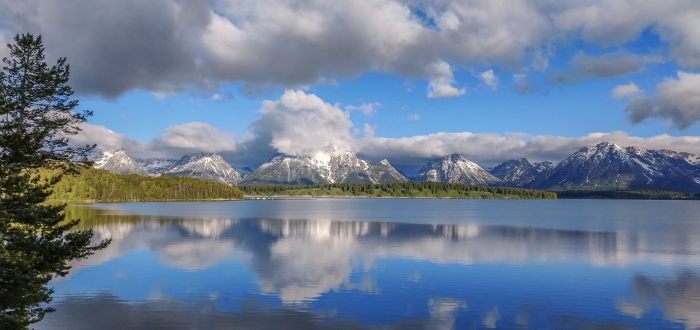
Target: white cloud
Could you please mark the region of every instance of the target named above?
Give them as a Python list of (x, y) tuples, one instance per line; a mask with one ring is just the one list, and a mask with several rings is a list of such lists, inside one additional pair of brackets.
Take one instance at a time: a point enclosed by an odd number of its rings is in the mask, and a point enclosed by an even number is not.
[(459, 89), (453, 86), (454, 82), (454, 76), (450, 65), (444, 61), (439, 61), (426, 67), (426, 71), (429, 77), (429, 83), (427, 96), (430, 98), (444, 98), (460, 96), (466, 93), (466, 88)]
[(376, 127), (374, 127), (366, 123), (365, 122), (363, 129), (363, 137), (367, 138), (375, 136), (374, 135)]
[(81, 132), (71, 137), (71, 144), (78, 145), (97, 144), (97, 149), (104, 151), (114, 151), (119, 149), (132, 150), (138, 148), (139, 143), (122, 134), (116, 133), (103, 126), (95, 125), (87, 123), (80, 124)]
[(346, 106), (345, 109), (351, 111), (359, 111), (363, 113), (364, 115), (369, 116), (373, 115), (376, 111), (376, 108), (382, 106), (382, 104), (378, 102), (373, 102), (375, 103), (366, 103), (359, 106), (355, 106), (351, 105)]
[(487, 167), (494, 166), (506, 160), (524, 157), (531, 161), (561, 161), (582, 147), (595, 145), (601, 142), (611, 142), (626, 146), (635, 146), (652, 149), (668, 149), (681, 152), (700, 153), (700, 136), (671, 136), (663, 134), (646, 138), (631, 136), (624, 132), (618, 131), (607, 133), (591, 133), (585, 136), (571, 137), (544, 135), (535, 135), (524, 133), (491, 134), (485, 133), (439, 133), (401, 138), (392, 138), (376, 137), (356, 140), (354, 149), (363, 156), (372, 159), (389, 159), (394, 166), (421, 167), (430, 159), (454, 153), (465, 155), (482, 166)]
[(86, 123), (81, 124), (82, 131), (71, 138), (71, 143), (79, 145), (84, 144), (96, 144), (97, 151), (112, 151), (120, 149), (124, 149), (129, 156), (137, 158), (178, 158), (186, 154), (205, 152), (229, 153), (239, 151), (239, 144), (231, 133), (223, 132), (208, 124), (199, 122), (192, 122), (166, 128), (160, 136), (148, 142), (135, 141), (125, 135), (113, 132), (105, 127)]
[[(83, 131), (71, 140), (76, 144), (97, 143), (99, 149), (110, 151), (122, 148), (130, 155), (139, 158), (162, 157), (179, 157), (185, 154), (204, 151), (224, 153), (224, 158), (238, 166), (257, 166), (277, 152), (293, 155), (308, 155), (323, 158), (337, 152), (352, 150), (371, 160), (380, 160), (386, 158), (394, 165), (417, 168), (423, 165), (430, 159), (454, 153), (462, 154), (485, 167), (494, 166), (504, 161), (523, 157), (533, 161), (560, 161), (581, 148), (604, 142), (611, 142), (626, 146), (635, 146), (652, 149), (665, 149), (700, 154), (700, 136), (672, 136), (665, 134), (649, 137), (631, 136), (624, 132), (592, 133), (583, 136), (571, 137), (517, 133), (496, 134), (463, 132), (451, 133), (444, 132), (400, 138), (375, 137), (375, 127), (366, 124), (355, 128), (348, 114), (335, 105), (328, 104), (313, 94), (287, 90), (277, 101), (264, 101), (260, 111), (261, 118), (250, 124), (251, 129), (236, 139), (233, 134), (221, 131), (207, 124), (197, 122), (169, 127), (156, 139), (146, 142), (138, 142), (100, 126), (88, 124), (82, 125)], [(669, 98), (679, 104), (693, 104), (692, 94), (700, 90), (700, 76), (680, 72), (678, 80), (673, 79), (662, 82), (657, 96), (651, 102), (668, 103)], [(411, 114), (407, 119), (420, 120), (419, 114)], [(632, 106), (639, 97), (632, 100), (628, 108)], [(692, 96), (686, 100), (680, 97)]]
[(315, 95), (297, 91), (288, 90), (276, 101), (264, 101), (260, 110), (261, 118), (250, 124), (256, 132), (271, 135), (270, 145), (279, 152), (290, 155), (304, 155), (316, 157), (320, 159), (329, 158), (333, 153), (348, 151), (353, 140), (349, 130), (353, 126), (348, 114), (336, 106), (326, 103)]
[(199, 122), (191, 122), (166, 128), (160, 136), (151, 142), (154, 149), (179, 150), (184, 153), (197, 150), (201, 152), (232, 152), (237, 150), (238, 144), (234, 138), (233, 134), (220, 131), (208, 124)]
[(618, 45), (635, 38), (644, 30), (651, 27), (658, 33), (662, 41), (669, 42), (669, 55), (681, 65), (691, 67), (700, 67), (700, 32), (697, 28), (700, 21), (700, 3), (692, 0), (670, 1), (659, 0), (651, 1), (601, 1), (587, 1), (569, 2), (554, 10), (551, 15), (555, 29), (578, 35), (584, 40), (605, 46)]
[[(273, 87), (296, 88), (330, 81), (334, 78), (352, 78), (367, 72), (393, 73), (409, 79), (427, 79), (430, 83), (428, 94), (432, 97), (450, 97), (464, 94), (464, 89), (455, 87), (451, 67), (497, 66), (512, 70), (531, 68), (538, 70), (546, 68), (553, 49), (580, 39), (603, 46), (620, 45), (637, 38), (644, 31), (650, 28), (669, 44), (669, 57), (685, 67), (700, 67), (700, 2), (693, 0), (604, 1), (590, 0), (559, 2), (532, 0), (441, 0), (437, 1), (383, 0), (336, 1), (324, 0), (298, 2), (283, 0), (260, 1), (242, 0), (233, 2), (221, 0), (184, 2), (176, 0), (138, 1), (72, 0), (65, 4), (50, 0), (28, 0), (24, 1), (0, 0), (0, 17), (4, 36), (25, 32), (44, 35), (50, 57), (67, 56), (72, 66), (72, 82), (79, 93), (115, 98), (131, 90), (142, 89), (161, 95), (170, 95), (189, 89), (215, 91), (223, 82), (243, 82), (243, 91), (254, 93)], [(433, 66), (448, 68), (436, 75)], [(418, 19), (417, 10), (428, 16), (424, 19)], [(432, 20), (436, 25), (424, 24)]]
[(656, 95), (652, 98), (641, 96), (632, 99), (625, 109), (628, 115), (628, 119), (635, 124), (651, 118), (661, 119), (670, 127), (680, 129), (686, 129), (700, 120), (700, 74), (678, 71), (676, 79), (672, 78), (667, 78), (657, 85)]
[(498, 86), (498, 79), (495, 75), (492, 69), (483, 72), (478, 75), (478, 76), (483, 83), (488, 86), (493, 90), (496, 90)]
[(612, 89), (611, 93), (612, 97), (618, 100), (635, 96), (636, 96), (644, 92), (635, 84), (636, 83), (631, 82), (624, 85), (619, 85)]

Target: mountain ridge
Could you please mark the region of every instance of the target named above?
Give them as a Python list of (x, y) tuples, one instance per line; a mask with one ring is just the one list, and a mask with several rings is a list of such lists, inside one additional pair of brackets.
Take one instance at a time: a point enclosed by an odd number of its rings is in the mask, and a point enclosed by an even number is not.
[[(550, 190), (602, 190), (649, 189), (669, 190), (694, 193), (700, 191), (700, 155), (674, 151), (666, 149), (654, 150), (631, 146), (625, 147), (604, 141), (594, 146), (583, 147), (559, 163), (546, 161), (531, 163), (524, 158), (505, 161), (488, 171), (462, 155), (453, 154), (431, 160), (419, 170), (418, 175), (412, 180), (462, 183), (485, 186), (500, 186)], [(114, 152), (105, 152), (95, 162), (95, 166), (116, 173), (132, 173), (155, 176), (160, 174), (192, 176), (230, 184), (279, 184), (288, 185), (330, 183), (388, 183), (409, 181), (406, 177), (392, 166), (388, 160), (370, 161), (359, 159), (354, 152), (339, 153), (323, 161), (307, 156), (294, 156), (277, 153), (257, 168), (238, 167), (234, 168), (217, 153), (201, 153), (184, 156), (180, 159), (131, 159), (122, 149)]]

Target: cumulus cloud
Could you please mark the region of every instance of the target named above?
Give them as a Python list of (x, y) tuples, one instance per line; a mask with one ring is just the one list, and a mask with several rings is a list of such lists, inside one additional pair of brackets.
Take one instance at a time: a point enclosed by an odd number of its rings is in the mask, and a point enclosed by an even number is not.
[[(517, 133), (496, 134), (463, 132), (453, 133), (444, 132), (400, 138), (375, 137), (375, 128), (368, 124), (355, 127), (347, 112), (322, 100), (315, 95), (299, 91), (288, 90), (276, 101), (264, 101), (260, 110), (260, 118), (249, 125), (249, 130), (236, 139), (234, 135), (220, 130), (207, 124), (194, 122), (166, 128), (159, 137), (147, 142), (139, 142), (101, 126), (84, 124), (83, 131), (72, 139), (75, 144), (96, 143), (101, 150), (110, 151), (122, 148), (130, 155), (139, 158), (163, 157), (176, 158), (189, 153), (204, 152), (219, 152), (228, 161), (237, 166), (256, 166), (267, 160), (276, 152), (292, 155), (307, 155), (324, 159), (334, 153), (352, 150), (369, 160), (387, 159), (398, 168), (410, 172), (425, 164), (428, 160), (454, 153), (462, 154), (485, 167), (494, 166), (504, 161), (523, 157), (533, 161), (560, 161), (581, 148), (604, 142), (611, 142), (626, 146), (635, 146), (652, 149), (668, 149), (681, 152), (700, 153), (700, 136), (672, 136), (665, 134), (649, 137), (636, 137), (620, 131), (605, 133), (591, 133), (585, 136), (571, 137)], [(690, 78), (700, 80), (697, 75), (679, 73), (679, 79), (666, 88), (677, 93), (697, 93), (696, 85), (677, 87), (678, 82)], [(653, 101), (640, 96), (632, 100), (628, 108), (640, 99), (655, 102), (664, 98), (657, 96)], [(418, 113), (406, 117), (410, 120), (420, 120)], [(661, 88), (661, 95), (667, 89)]]
[(28, 0), (21, 3), (9, 0), (0, 2), (0, 18), (6, 26), (10, 26), (11, 33), (23, 33), (28, 32), (42, 35), (50, 59), (66, 56), (71, 66), (71, 87), (83, 94), (114, 98), (130, 90), (141, 89), (164, 95), (181, 92), (190, 84), (205, 82), (198, 78), (201, 74), (195, 48), (196, 38), (210, 22), (210, 9), (206, 1), (181, 1), (159, 0), (146, 2), (133, 0), (120, 1), (96, 0), (78, 0), (63, 2), (40, 0)]
[(274, 87), (294, 88), (331, 81), (335, 78), (351, 78), (367, 72), (394, 73), (406, 78), (429, 80), (429, 97), (449, 97), (463, 95), (465, 90), (455, 86), (451, 67), (488, 65), (512, 69), (532, 68), (538, 70), (546, 69), (553, 47), (580, 39), (605, 46), (617, 45), (637, 38), (642, 31), (651, 28), (669, 45), (669, 56), (683, 66), (700, 67), (700, 32), (697, 28), (700, 15), (700, 3), (692, 0), (666, 1), (609, 1), (597, 0), (560, 3), (531, 0), (414, 1), (410, 0), (317, 1), (293, 2), (283, 0), (261, 1), (244, 0), (232, 2), (222, 0), (198, 1), (168, 0), (141, 1), (75, 0), (58, 2), (50, 0), (0, 0), (1, 34), (10, 35), (25, 32), (43, 35), (50, 57), (67, 56), (72, 66), (72, 84), (80, 94), (115, 98), (131, 90), (146, 90), (162, 96), (194, 89), (214, 92), (223, 82), (242, 82), (242, 92), (255, 93)]
[(577, 137), (568, 137), (519, 133), (497, 134), (463, 132), (459, 133), (439, 133), (401, 138), (376, 137), (355, 140), (355, 150), (364, 157), (371, 159), (389, 159), (394, 166), (409, 170), (422, 166), (431, 159), (454, 153), (462, 154), (484, 167), (494, 166), (506, 160), (524, 157), (531, 161), (561, 161), (582, 147), (595, 145), (601, 142), (611, 142), (626, 146), (635, 146), (652, 149), (666, 149), (696, 153), (700, 153), (700, 137), (692, 136), (684, 136), (676, 137), (663, 134), (646, 138), (631, 136), (624, 132), (617, 131), (608, 133), (593, 133)]
[(202, 152), (230, 153), (239, 151), (240, 146), (231, 133), (223, 132), (209, 124), (198, 122), (191, 122), (166, 128), (160, 136), (148, 142), (136, 141), (122, 134), (114, 132), (102, 126), (85, 123), (81, 124), (82, 131), (71, 138), (71, 143), (76, 145), (89, 144), (96, 144), (97, 151), (112, 151), (120, 149), (124, 149), (129, 156), (137, 158), (178, 158), (186, 154)]
[(406, 118), (409, 120), (414, 121), (419, 121), (421, 118), (419, 114), (415, 113), (415, 114), (410, 115)]
[(640, 89), (635, 83), (631, 82), (624, 85), (619, 85), (612, 89), (611, 96), (617, 100), (622, 100), (620, 99), (628, 98), (639, 95), (644, 91)]
[(515, 73), (517, 74), (513, 74), (512, 79), (515, 84), (517, 92), (520, 94), (526, 94), (532, 90), (532, 86), (528, 83), (526, 75), (521, 73)]
[(195, 150), (202, 152), (232, 152), (237, 150), (238, 144), (231, 133), (223, 132), (215, 128), (208, 124), (199, 122), (193, 122), (185, 124), (179, 125), (166, 128), (161, 135), (150, 143), (150, 148), (158, 150), (167, 150), (171, 153), (186, 153)]
[(366, 123), (365, 122), (363, 129), (363, 137), (373, 137), (375, 132), (376, 127), (370, 125)]
[(271, 136), (270, 145), (279, 152), (290, 155), (302, 155), (311, 156), (321, 159), (329, 158), (334, 153), (347, 151), (351, 149), (352, 138), (350, 131), (352, 124), (348, 113), (343, 111), (337, 106), (326, 103), (315, 95), (297, 91), (288, 90), (276, 101), (264, 101), (260, 110), (261, 118), (253, 122), (251, 126), (257, 133)]
[(667, 78), (657, 85), (656, 95), (652, 98), (641, 96), (633, 98), (629, 103), (625, 109), (629, 119), (634, 125), (645, 120), (654, 118), (663, 120), (670, 127), (682, 130), (688, 128), (692, 125), (700, 120), (700, 74), (678, 71), (677, 78)]
[(173, 0), (141, 1), (74, 0), (58, 4), (49, 0), (29, 0), (21, 4), (8, 0), (0, 0), (0, 13), (8, 33), (29, 32), (44, 35), (51, 56), (67, 56), (73, 65), (73, 85), (79, 93), (114, 98), (132, 89), (144, 89), (162, 96), (193, 88), (212, 90), (223, 82), (243, 82), (243, 92), (254, 93), (268, 87), (296, 87), (319, 83), (337, 77), (354, 77), (367, 71), (395, 73), (405, 77), (428, 79), (431, 84), (429, 93), (436, 98), (463, 95), (463, 90), (452, 86), (453, 75), (447, 61), (466, 64), (487, 63), (522, 66), (532, 46), (542, 43), (547, 34), (547, 17), (526, 1), (479, 1), (469, 4), (450, 2), (444, 4), (426, 3), (423, 11), (439, 24), (438, 29), (423, 23), (417, 16), (411, 4), (396, 0), (376, 0), (347, 2), (323, 1), (292, 3), (282, 0), (264, 2), (252, 1), (189, 1)]
[(622, 76), (632, 73), (640, 72), (644, 70), (646, 64), (652, 62), (660, 62), (661, 58), (654, 56), (641, 56), (629, 53), (625, 51), (620, 51), (616, 52), (603, 54), (599, 56), (591, 56), (581, 52), (576, 55), (570, 62), (573, 69), (569, 74), (559, 70), (548, 78), (548, 82), (553, 84), (566, 83), (574, 83), (584, 78), (608, 78)]
[(486, 85), (490, 87), (492, 90), (496, 90), (498, 86), (498, 79), (495, 75), (492, 69), (483, 72), (478, 75), (479, 79)]
[(454, 82), (454, 76), (450, 65), (444, 61), (440, 61), (430, 65), (426, 68), (429, 78), (430, 76), (427, 96), (430, 98), (445, 98), (459, 96), (465, 94), (466, 90), (465, 88), (459, 89), (453, 86)]

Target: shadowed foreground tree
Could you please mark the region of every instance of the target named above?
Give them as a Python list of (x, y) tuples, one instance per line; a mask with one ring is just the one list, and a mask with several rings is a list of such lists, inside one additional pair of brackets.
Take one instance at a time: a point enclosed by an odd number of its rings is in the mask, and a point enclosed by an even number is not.
[[(92, 230), (70, 231), (80, 220), (64, 221), (64, 205), (44, 205), (53, 187), (62, 177), (90, 164), (87, 157), (95, 146), (70, 147), (68, 137), (79, 132), (79, 125), (92, 113), (88, 111), (80, 113), (72, 111), (78, 106), (78, 100), (71, 100), (72, 90), (68, 85), (69, 69), (65, 58), (60, 58), (53, 67), (46, 64), (41, 37), (28, 34), (14, 37), (15, 44), (9, 44), (10, 58), (3, 58), (3, 67), (0, 73), (0, 329), (26, 329), (30, 324), (40, 321), (47, 312), (54, 311), (48, 306), (53, 290), (46, 285), (55, 276), (65, 276), (71, 268), (66, 264), (72, 260), (84, 258), (90, 255), (96, 250), (106, 247), (109, 242), (105, 241), (91, 246)], [(56, 174), (48, 178), (36, 175), (42, 169), (50, 169)]]

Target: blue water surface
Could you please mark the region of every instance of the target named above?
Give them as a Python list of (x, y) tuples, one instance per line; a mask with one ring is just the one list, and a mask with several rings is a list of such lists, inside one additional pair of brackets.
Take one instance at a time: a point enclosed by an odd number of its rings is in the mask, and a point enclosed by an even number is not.
[(659, 329), (700, 329), (700, 202), (692, 201), (560, 200), (549, 201), (396, 199), (292, 199), (228, 202), (95, 204), (70, 206), (67, 217), (84, 219), (82, 226), (94, 228), (95, 240), (112, 238), (110, 246), (87, 259), (74, 262), (70, 275), (50, 282), (55, 292), (51, 306), (57, 309), (34, 327), (38, 329), (486, 329), (498, 328), (547, 329)]

